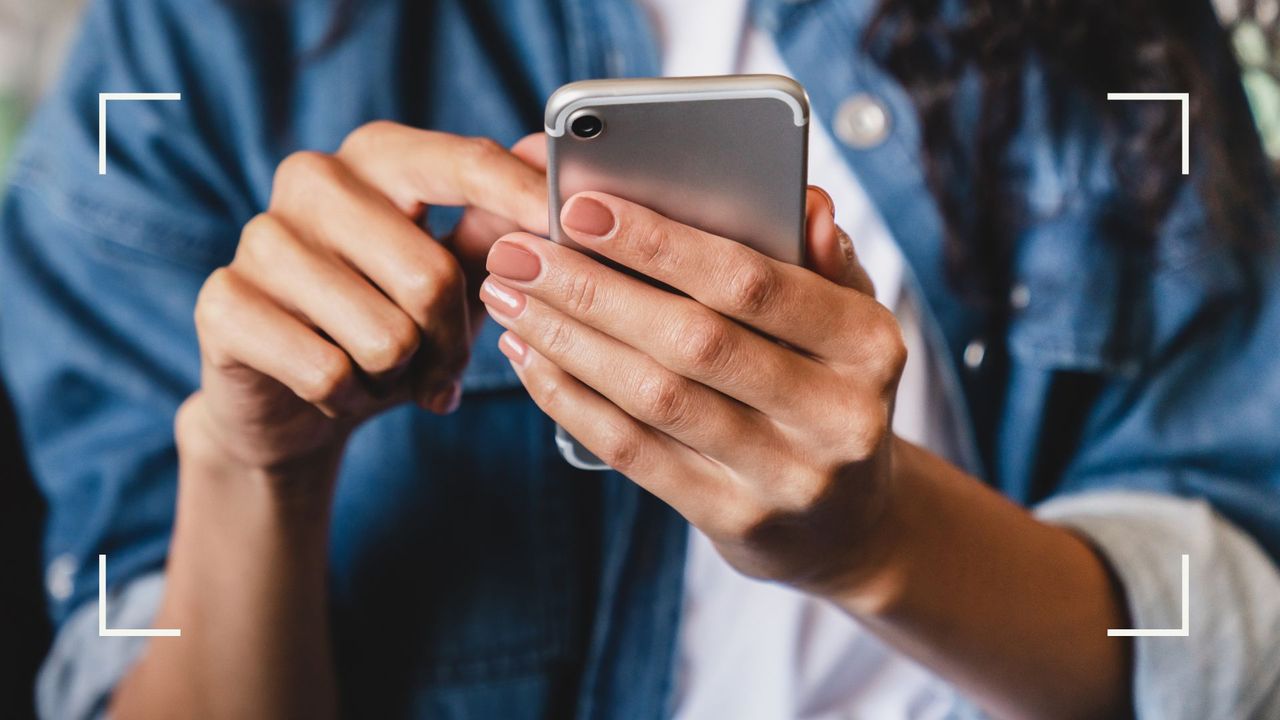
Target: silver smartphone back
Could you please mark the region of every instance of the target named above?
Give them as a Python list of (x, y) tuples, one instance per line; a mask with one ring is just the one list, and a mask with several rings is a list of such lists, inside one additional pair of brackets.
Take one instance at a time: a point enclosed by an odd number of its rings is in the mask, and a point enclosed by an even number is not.
[[(584, 189), (605, 192), (636, 202), (679, 222), (743, 243), (780, 261), (803, 263), (809, 108), (805, 91), (796, 81), (777, 75), (732, 76), (590, 80), (564, 85), (551, 96), (545, 109), (552, 240), (586, 251), (564, 235), (558, 219), (563, 202)], [(569, 463), (587, 469), (608, 468), (558, 426), (555, 442)]]

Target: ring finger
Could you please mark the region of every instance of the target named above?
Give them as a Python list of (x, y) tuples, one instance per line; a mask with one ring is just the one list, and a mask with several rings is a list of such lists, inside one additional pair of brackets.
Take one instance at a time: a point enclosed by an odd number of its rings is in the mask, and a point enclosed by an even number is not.
[(818, 361), (764, 337), (687, 298), (680, 297), (630, 277), (570, 249), (525, 233), (511, 234), (498, 241), (489, 255), (489, 269), (501, 277), (503, 286), (513, 286), (565, 314), (648, 355), (673, 372), (713, 388), (781, 422), (803, 426), (812, 415), (812, 409), (796, 401), (805, 396), (804, 389), (824, 385), (832, 371)]
[[(755, 454), (771, 447), (774, 443), (757, 441), (777, 439), (777, 430), (769, 419), (753, 409), (706, 386), (671, 372), (653, 359), (615, 339), (577, 321), (511, 287), (489, 277), (481, 287), (481, 297), (497, 322), (516, 334), (552, 362), (597, 391), (633, 417), (669, 435), (693, 449), (728, 466), (752, 462)], [(758, 439), (744, 447), (743, 437)]]
[(717, 479), (718, 465), (671, 437), (639, 421), (543, 356), (509, 331), (500, 338), (499, 345), (537, 405), (590, 451), (620, 472), (684, 514), (691, 521), (697, 521), (697, 508), (690, 506), (690, 497), (698, 496), (714, 501), (716, 488), (724, 486), (722, 480)]

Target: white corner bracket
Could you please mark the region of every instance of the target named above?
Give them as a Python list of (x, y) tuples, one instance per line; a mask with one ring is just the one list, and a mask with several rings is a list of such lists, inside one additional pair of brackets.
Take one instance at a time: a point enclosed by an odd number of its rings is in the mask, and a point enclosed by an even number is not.
[(106, 555), (101, 553), (98, 557), (99, 572), (98, 577), (98, 609), (99, 637), (181, 637), (181, 629), (159, 629), (155, 628), (141, 629), (112, 629), (106, 627)]
[(1190, 626), (1189, 619), (1189, 554), (1181, 554), (1181, 627), (1169, 629), (1108, 629), (1107, 636), (1113, 637), (1189, 637)]
[(181, 93), (99, 93), (99, 128), (99, 161), (98, 174), (103, 176), (107, 174), (106, 155), (106, 139), (107, 105), (109, 101), (181, 101)]
[(1182, 139), (1182, 172), (1184, 176), (1190, 174), (1190, 112), (1189, 107), (1190, 93), (1132, 93), (1116, 92), (1107, 94), (1108, 101), (1179, 101), (1181, 105)]

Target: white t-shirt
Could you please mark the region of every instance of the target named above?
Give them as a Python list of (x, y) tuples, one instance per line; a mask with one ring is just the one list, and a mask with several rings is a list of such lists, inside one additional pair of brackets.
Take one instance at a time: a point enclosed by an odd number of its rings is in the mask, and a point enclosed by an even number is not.
[[(682, 623), (679, 631), (674, 714), (677, 719), (798, 720), (942, 718), (952, 706), (953, 696), (948, 687), (918, 664), (891, 650), (837, 608), (789, 588), (747, 578), (732, 570), (702, 533), (692, 528), (687, 556)], [(835, 201), (838, 223), (853, 238), (857, 254), (876, 286), (877, 299), (897, 314), (909, 348), (909, 361), (900, 385), (893, 429), (902, 437), (944, 452), (954, 445), (937, 418), (948, 414), (931, 411), (937, 381), (933, 361), (922, 337), (919, 312), (904, 283), (905, 263), (887, 228), (820, 121), (810, 126), (809, 182), (827, 190)], [(745, 73), (789, 74), (771, 36), (750, 26), (746, 0), (642, 0), (653, 19), (663, 51), (663, 73), (670, 76)]]

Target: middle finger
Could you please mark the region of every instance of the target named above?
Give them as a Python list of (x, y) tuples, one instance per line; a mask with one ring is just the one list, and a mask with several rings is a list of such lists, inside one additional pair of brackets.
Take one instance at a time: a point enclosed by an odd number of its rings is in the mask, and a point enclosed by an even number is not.
[[(650, 357), (610, 337), (491, 277), (481, 286), (481, 296), (495, 321), (520, 337), (546, 358), (601, 394), (630, 415), (703, 454), (728, 466), (754, 460), (754, 453), (773, 447), (779, 433), (766, 416), (704, 385), (669, 371)], [(757, 439), (744, 450), (743, 437)]]
[(675, 295), (625, 275), (564, 246), (521, 232), (500, 239), (489, 255), (488, 269), (503, 281), (567, 315), (650, 356), (670, 371), (715, 389), (786, 424), (802, 421), (807, 412), (796, 399), (804, 396), (801, 389), (820, 386), (833, 371), (816, 360), (771, 341), (691, 299)]
[(601, 192), (583, 192), (572, 197), (565, 205), (560, 223), (573, 241), (605, 257), (686, 294), (709, 308), (820, 358), (841, 359), (862, 344), (870, 315), (882, 310), (873, 297), (836, 284), (803, 267), (774, 260), (741, 243), (676, 222), (642, 206)]

